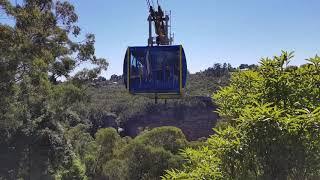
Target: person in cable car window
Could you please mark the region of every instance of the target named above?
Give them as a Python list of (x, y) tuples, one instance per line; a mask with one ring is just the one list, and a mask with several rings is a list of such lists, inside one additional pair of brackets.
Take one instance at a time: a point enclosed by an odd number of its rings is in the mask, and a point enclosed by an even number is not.
[(170, 67), (168, 63), (165, 68), (165, 71), (166, 79), (164, 80), (169, 81), (170, 80), (171, 72), (170, 71)]
[(174, 66), (174, 81), (176, 84), (179, 80), (179, 70), (178, 66), (180, 65), (176, 64)]

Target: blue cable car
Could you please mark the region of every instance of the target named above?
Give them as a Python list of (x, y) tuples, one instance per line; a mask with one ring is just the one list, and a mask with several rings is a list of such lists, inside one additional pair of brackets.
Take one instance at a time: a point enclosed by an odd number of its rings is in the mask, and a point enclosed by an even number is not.
[(126, 87), (132, 95), (144, 95), (153, 98), (178, 98), (182, 96), (184, 88), (186, 84), (187, 66), (185, 54), (182, 45), (176, 45), (174, 46), (155, 46), (133, 47), (128, 47), (124, 60), (123, 70), (124, 82)]
[[(171, 17), (163, 11), (158, 3), (158, 10), (155, 10), (150, 4), (149, 0), (146, 1), (149, 9), (149, 15), (148, 19), (149, 25), (149, 31), (148, 46), (132, 47), (128, 47), (124, 60), (123, 71), (124, 83), (129, 92), (134, 95), (144, 95), (155, 99), (156, 103), (158, 98), (169, 99), (182, 97), (184, 88), (186, 84), (187, 66), (185, 54), (182, 45), (172, 45), (173, 41), (173, 38), (169, 32), (170, 22)], [(157, 36), (153, 38), (153, 32), (152, 23), (154, 23), (154, 31)]]

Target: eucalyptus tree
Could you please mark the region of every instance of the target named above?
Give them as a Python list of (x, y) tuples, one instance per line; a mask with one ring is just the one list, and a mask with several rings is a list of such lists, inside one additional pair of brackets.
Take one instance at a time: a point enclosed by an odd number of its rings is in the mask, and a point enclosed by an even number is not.
[[(79, 83), (58, 83), (59, 79), (73, 79), (77, 82), (81, 82), (96, 78), (102, 71), (107, 69), (108, 64), (106, 60), (95, 56), (95, 36), (91, 34), (82, 35), (80, 28), (77, 24), (78, 18), (74, 6), (67, 1), (51, 0), (25, 0), (20, 4), (15, 4), (8, 0), (0, 0), (0, 9), (10, 21), (0, 21), (0, 132), (1, 136), (0, 145), (0, 177), (7, 179), (46, 179), (52, 177), (61, 168), (71, 166), (74, 158), (71, 149), (63, 135), (64, 127), (67, 123), (67, 114), (74, 104), (84, 99), (85, 95)], [(95, 68), (79, 70), (74, 77), (69, 75), (82, 63), (92, 63)]]

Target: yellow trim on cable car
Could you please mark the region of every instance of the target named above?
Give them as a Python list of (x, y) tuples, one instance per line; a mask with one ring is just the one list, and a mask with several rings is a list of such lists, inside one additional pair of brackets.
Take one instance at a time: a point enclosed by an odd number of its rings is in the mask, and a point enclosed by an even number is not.
[(130, 62), (131, 64), (130, 55), (130, 47), (128, 47), (127, 52), (127, 88), (130, 93)]
[(156, 95), (158, 99), (180, 99), (182, 97), (181, 94), (177, 93), (156, 93), (158, 94), (150, 93), (131, 93), (134, 95), (139, 95), (151, 98), (155, 98)]
[(182, 96), (182, 47), (180, 44), (180, 93)]

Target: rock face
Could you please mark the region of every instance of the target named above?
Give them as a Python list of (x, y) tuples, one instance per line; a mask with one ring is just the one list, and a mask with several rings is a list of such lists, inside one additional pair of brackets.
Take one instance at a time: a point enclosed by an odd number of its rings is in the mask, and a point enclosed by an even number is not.
[(92, 123), (91, 134), (94, 135), (98, 130), (98, 129), (110, 127), (117, 128), (118, 126), (116, 120), (117, 122), (117, 115), (112, 113), (96, 113), (90, 117), (90, 119)]
[(137, 136), (140, 132), (144, 130), (162, 126), (174, 126), (179, 128), (183, 131), (186, 136), (188, 140), (196, 140), (203, 137), (207, 137), (214, 133), (212, 129), (215, 125), (218, 118), (218, 114), (214, 112), (217, 108), (211, 101), (211, 97), (192, 97), (194, 98), (189, 98), (190, 104), (186, 103), (180, 104), (179, 103), (161, 104), (153, 105), (153, 107), (150, 107), (150, 111), (144, 114), (138, 114), (132, 117), (125, 122), (122, 126), (124, 130), (125, 135), (133, 137)]
[(102, 118), (102, 128), (111, 127), (115, 128), (117, 127), (116, 118), (117, 120), (117, 115), (112, 113), (109, 113), (105, 115)]

